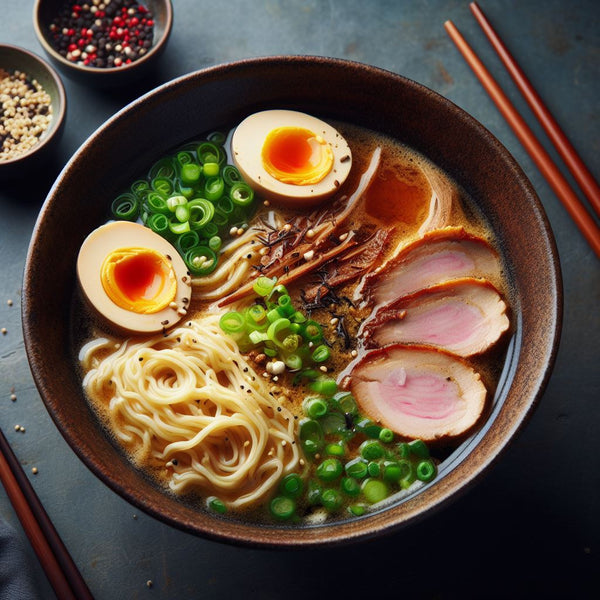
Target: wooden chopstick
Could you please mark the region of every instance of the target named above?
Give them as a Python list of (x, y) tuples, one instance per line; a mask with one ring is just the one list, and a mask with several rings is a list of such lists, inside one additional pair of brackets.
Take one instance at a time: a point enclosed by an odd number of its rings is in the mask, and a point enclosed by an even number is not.
[(57, 597), (61, 600), (94, 600), (92, 595), (45, 510), (4, 435), (0, 428), (0, 479), (23, 527)]
[(476, 2), (472, 2), (469, 7), (476, 19), (535, 115), (581, 189), (589, 201), (596, 214), (600, 216), (600, 187), (540, 97), (487, 19), (483, 12)]
[(556, 194), (598, 257), (600, 257), (600, 229), (581, 202), (549, 155), (521, 116), (500, 87), (451, 21), (447, 21), (443, 24), (447, 32), (501, 113)]

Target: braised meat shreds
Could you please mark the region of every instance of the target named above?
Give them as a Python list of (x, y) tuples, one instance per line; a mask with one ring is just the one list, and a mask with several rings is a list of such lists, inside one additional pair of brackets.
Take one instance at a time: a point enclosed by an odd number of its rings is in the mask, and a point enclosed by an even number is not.
[(457, 437), (469, 431), (478, 421), (484, 410), (486, 398), (486, 390), (478, 374), (460, 358), (440, 350), (416, 346), (394, 345), (368, 352), (353, 370), (350, 377), (350, 389), (363, 412), (379, 423), (404, 437), (428, 441)]
[(507, 307), (496, 288), (486, 281), (472, 278), (463, 278), (436, 285), (400, 299), (378, 312), (375, 318), (367, 324), (364, 330), (365, 342), (368, 347), (383, 346), (394, 343), (429, 345), (445, 349), (463, 357), (481, 354), (491, 347), (509, 327), (509, 322), (506, 312)]
[(319, 274), (320, 281), (304, 290), (304, 299), (309, 302), (314, 301), (317, 297), (322, 298), (326, 296), (330, 290), (354, 280), (364, 275), (375, 267), (381, 260), (392, 234), (392, 229), (381, 229), (374, 233), (369, 239), (348, 252), (337, 260), (332, 261), (322, 267)]

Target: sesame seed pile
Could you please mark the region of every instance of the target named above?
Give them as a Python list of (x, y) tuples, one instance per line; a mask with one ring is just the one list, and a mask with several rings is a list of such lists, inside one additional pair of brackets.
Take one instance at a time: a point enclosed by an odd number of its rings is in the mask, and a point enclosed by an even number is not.
[(17, 70), (11, 73), (0, 68), (0, 104), (2, 108), (2, 114), (0, 118), (0, 161), (12, 159), (27, 152), (38, 143), (42, 134), (49, 126), (52, 115), (51, 99), (49, 95), (35, 79), (29, 79), (25, 73)]
[(142, 57), (152, 46), (154, 27), (153, 16), (146, 7), (132, 0), (90, 0), (86, 3), (68, 2), (50, 26), (51, 41), (56, 50), (69, 61), (80, 65), (101, 68), (112, 68), (127, 65)]

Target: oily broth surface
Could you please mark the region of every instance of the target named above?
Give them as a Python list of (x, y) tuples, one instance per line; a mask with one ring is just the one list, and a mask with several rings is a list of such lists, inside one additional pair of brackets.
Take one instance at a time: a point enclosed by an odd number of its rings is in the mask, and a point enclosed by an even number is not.
[[(353, 167), (349, 177), (332, 201), (351, 195), (368, 165), (371, 154), (378, 146), (382, 148), (382, 160), (374, 181), (349, 218), (346, 228), (373, 232), (394, 222), (395, 231), (389, 238), (384, 259), (400, 245), (408, 244), (418, 237), (418, 230), (427, 215), (432, 189), (425, 174), (426, 170), (441, 172), (425, 158), (390, 138), (363, 128), (343, 123), (331, 122), (349, 142), (353, 155)], [(352, 351), (361, 351), (356, 335), (361, 322), (370, 313), (370, 308), (344, 302), (325, 306), (312, 313), (311, 317), (322, 324), (325, 336), (332, 346), (332, 357), (328, 363), (329, 376), (341, 373), (354, 358)], [(128, 454), (131, 461), (154, 479), (169, 494), (174, 494), (167, 487), (168, 475), (161, 463), (135, 453), (135, 448), (128, 448), (116, 440), (106, 408), (109, 398), (87, 398), (103, 426), (116, 445)], [(75, 365), (82, 379), (84, 374), (77, 359), (78, 352), (85, 341), (111, 333), (85, 306), (81, 294), (76, 293), (71, 324)], [(486, 239), (494, 245), (493, 235), (477, 207), (465, 193), (453, 183), (459, 199), (452, 207), (450, 225), (462, 226), (468, 231)], [(493, 397), (496, 383), (504, 362), (507, 334), (500, 343), (483, 357), (471, 361), (475, 369), (481, 374), (487, 389), (489, 398)], [(302, 417), (302, 399), (311, 393), (305, 386), (291, 386), (291, 376), (287, 375), (272, 381), (272, 394), (298, 418)], [(287, 287), (295, 303), (302, 311), (301, 290), (314, 284), (314, 275), (308, 275)], [(216, 305), (205, 303), (193, 293), (191, 309), (184, 322), (214, 311)], [(343, 317), (351, 344), (348, 348), (338, 335), (330, 320)], [(340, 287), (337, 291), (338, 297), (351, 298), (360, 279)], [(493, 282), (506, 299), (510, 297), (505, 281)], [(292, 218), (296, 213), (288, 209), (279, 211), (285, 221)], [(451, 448), (441, 450), (435, 455), (442, 460), (456, 445)], [(267, 209), (261, 207), (254, 218), (255, 223)], [(258, 364), (255, 370), (259, 376), (263, 375), (264, 368)]]

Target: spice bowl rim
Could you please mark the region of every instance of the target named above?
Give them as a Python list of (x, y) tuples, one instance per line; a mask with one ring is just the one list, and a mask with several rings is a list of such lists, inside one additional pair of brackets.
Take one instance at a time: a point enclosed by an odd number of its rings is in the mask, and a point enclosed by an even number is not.
[[(154, 39), (151, 46), (143, 56), (130, 63), (117, 67), (100, 68), (81, 65), (68, 60), (57, 51), (49, 41), (46, 30), (49, 24), (42, 17), (42, 8), (46, 0), (35, 0), (33, 11), (33, 25), (38, 40), (44, 51), (51, 60), (70, 77), (101, 87), (106, 86), (108, 87), (123, 83), (127, 83), (144, 73), (149, 65), (163, 53), (169, 40), (173, 25), (173, 7), (172, 0), (152, 0), (164, 6), (164, 27), (161, 27), (160, 37)], [(156, 15), (152, 15), (155, 20)]]
[(44, 131), (39, 140), (32, 148), (9, 159), (0, 161), (0, 174), (1, 178), (15, 176), (23, 165), (35, 156), (40, 156), (52, 147), (59, 140), (64, 128), (67, 108), (67, 96), (62, 79), (56, 69), (43, 58), (34, 52), (18, 45), (0, 43), (0, 56), (13, 54), (15, 56), (21, 56), (35, 66), (32, 73), (8, 64), (0, 64), (0, 67), (7, 71), (15, 70), (22, 70), (28, 78), (39, 80), (39, 74), (44, 74), (49, 77), (55, 89), (55, 93), (44, 88), (51, 96), (52, 118), (48, 128)]

